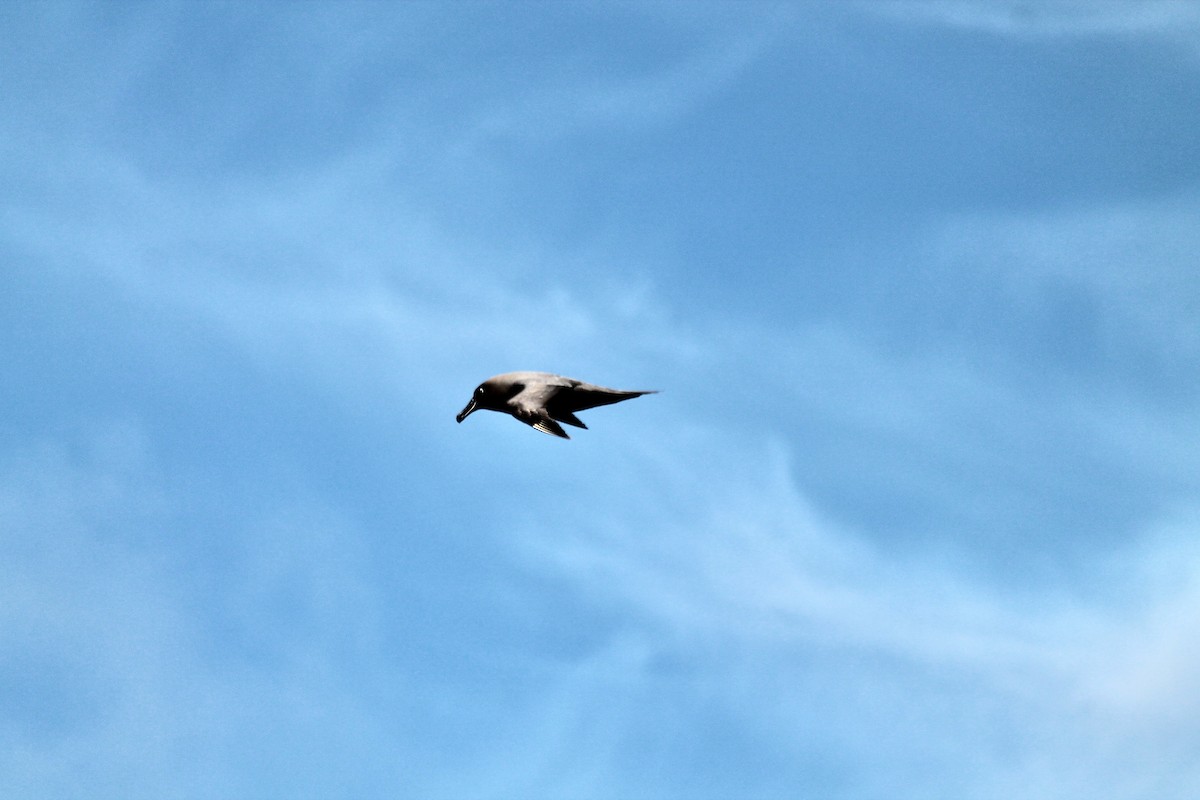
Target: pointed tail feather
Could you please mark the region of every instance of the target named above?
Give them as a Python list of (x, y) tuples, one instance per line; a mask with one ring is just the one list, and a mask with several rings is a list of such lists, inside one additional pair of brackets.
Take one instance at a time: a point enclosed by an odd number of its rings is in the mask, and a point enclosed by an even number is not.
[(559, 410), (552, 413), (552, 417), (559, 422), (567, 424), (584, 429), (588, 427), (572, 413), (568, 411)]

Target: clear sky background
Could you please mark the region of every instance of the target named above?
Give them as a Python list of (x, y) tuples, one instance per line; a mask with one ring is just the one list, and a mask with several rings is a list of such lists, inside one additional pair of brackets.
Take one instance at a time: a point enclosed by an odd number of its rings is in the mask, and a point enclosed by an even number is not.
[[(1200, 783), (1200, 3), (986, 2), (912, 3), (3, 3), (0, 15), (0, 796), (16, 798), (1196, 798)], [(523, 368), (662, 393), (581, 415), (591, 428), (563, 442), (493, 413), (453, 422), (479, 380)]]

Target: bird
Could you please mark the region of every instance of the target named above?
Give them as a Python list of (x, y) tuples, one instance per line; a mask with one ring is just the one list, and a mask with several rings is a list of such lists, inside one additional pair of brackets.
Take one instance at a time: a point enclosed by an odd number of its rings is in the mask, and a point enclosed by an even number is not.
[(495, 375), (478, 385), (468, 403), (456, 417), (458, 424), (477, 409), (490, 410), (508, 414), (539, 431), (566, 439), (570, 438), (559, 423), (563, 423), (584, 429), (588, 427), (575, 416), (576, 412), (658, 392), (654, 391), (626, 391), (597, 386), (580, 380), (545, 372), (521, 371)]

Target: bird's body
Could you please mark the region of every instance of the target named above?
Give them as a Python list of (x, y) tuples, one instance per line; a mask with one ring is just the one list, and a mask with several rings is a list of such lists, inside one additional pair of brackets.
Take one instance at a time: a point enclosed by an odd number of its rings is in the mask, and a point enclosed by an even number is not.
[(564, 423), (586, 429), (586, 425), (575, 416), (576, 412), (629, 399), (654, 392), (648, 391), (625, 391), (598, 386), (574, 379), (549, 373), (524, 371), (507, 373), (489, 378), (477, 387), (471, 399), (456, 419), (460, 423), (472, 412), (481, 409), (506, 413), (540, 431), (563, 438), (570, 438), (559, 423)]

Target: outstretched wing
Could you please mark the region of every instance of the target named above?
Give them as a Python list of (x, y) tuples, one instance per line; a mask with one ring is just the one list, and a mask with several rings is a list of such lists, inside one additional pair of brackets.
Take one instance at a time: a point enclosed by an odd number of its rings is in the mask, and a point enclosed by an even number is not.
[(563, 428), (554, 420), (548, 417), (544, 417), (531, 421), (526, 422), (537, 430), (566, 439), (570, 438)]
[[(514, 417), (540, 431), (566, 439), (570, 438), (549, 411), (548, 406), (560, 392), (567, 388), (565, 380), (551, 382), (547, 381), (531, 381), (527, 383), (507, 401)], [(583, 427), (578, 421), (572, 422), (573, 414), (570, 419), (562, 419), (570, 424), (578, 424)]]

